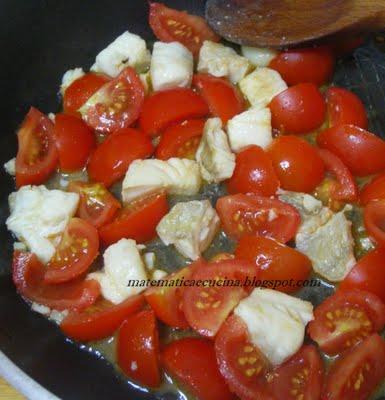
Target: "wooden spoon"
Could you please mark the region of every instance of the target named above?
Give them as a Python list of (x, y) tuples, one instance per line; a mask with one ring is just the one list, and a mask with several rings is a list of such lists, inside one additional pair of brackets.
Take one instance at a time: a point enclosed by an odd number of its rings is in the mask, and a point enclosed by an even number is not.
[(357, 31), (362, 32), (378, 30), (385, 27), (385, 0), (208, 0), (206, 6), (206, 18), (213, 29), (220, 35), (230, 41), (244, 45), (260, 47), (281, 47), (290, 46), (317, 39), (344, 31)]

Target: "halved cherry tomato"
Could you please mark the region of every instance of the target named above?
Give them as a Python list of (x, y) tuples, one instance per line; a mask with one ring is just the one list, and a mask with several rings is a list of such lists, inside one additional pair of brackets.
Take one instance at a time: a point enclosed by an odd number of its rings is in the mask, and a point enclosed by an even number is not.
[(80, 116), (79, 110), (90, 97), (96, 92), (105, 84), (111, 80), (109, 77), (103, 74), (99, 74), (90, 72), (81, 77), (73, 82), (66, 90), (63, 97), (63, 109), (66, 114), (71, 114), (76, 116)]
[(209, 114), (209, 110), (205, 101), (201, 96), (190, 89), (178, 88), (156, 92), (146, 98), (141, 112), (139, 121), (141, 129), (146, 133), (153, 136), (159, 136), (168, 126), (188, 119), (203, 118)]
[(374, 240), (377, 245), (382, 247), (385, 246), (385, 200), (373, 200), (366, 205), (364, 211), (364, 221), (365, 227), (370, 237)]
[(54, 255), (47, 265), (44, 281), (52, 284), (66, 282), (74, 279), (86, 272), (98, 254), (99, 244), (99, 237), (96, 228), (87, 222), (78, 218), (72, 218), (69, 222), (64, 232), (61, 240)]
[(77, 181), (71, 181), (67, 188), (68, 191), (78, 193), (80, 196), (80, 200), (77, 212), (77, 215), (82, 219), (90, 223), (97, 228), (98, 228), (110, 221), (113, 218), (117, 211), (121, 206), (119, 201), (107, 190), (103, 184), (99, 183), (89, 183)]
[(236, 249), (235, 254), (237, 258), (254, 262), (260, 272), (259, 277), (260, 281), (281, 282), (287, 281), (291, 283), (286, 286), (275, 286), (274, 289), (284, 292), (289, 293), (297, 291), (301, 288), (300, 284), (309, 277), (311, 270), (311, 262), (307, 256), (292, 248), (284, 245), (274, 240), (268, 238), (253, 236), (243, 236), (240, 240)]
[(271, 158), (282, 188), (288, 190), (310, 193), (320, 184), (324, 176), (324, 164), (320, 156), (315, 148), (301, 138), (293, 136), (281, 136), (274, 140), (268, 151)]
[(101, 227), (99, 232), (102, 242), (106, 245), (114, 243), (123, 238), (130, 238), (135, 240), (140, 243), (148, 241), (152, 239), (156, 236), (156, 227), (162, 218), (168, 211), (168, 204), (165, 192), (156, 193), (134, 201), (128, 204), (119, 211), (113, 221)]
[(196, 74), (193, 78), (193, 85), (196, 87), (207, 103), (209, 107), (211, 115), (218, 117), (222, 120), (223, 124), (226, 124), (228, 120), (245, 110), (245, 103), (244, 99), (236, 86), (232, 85), (228, 80), (207, 74)]
[(360, 201), (362, 205), (366, 205), (373, 200), (380, 200), (385, 199), (385, 174), (380, 174), (372, 179), (371, 181), (362, 188), (360, 195)]
[(294, 237), (301, 221), (301, 217), (296, 209), (288, 204), (272, 198), (267, 198), (254, 195), (237, 194), (220, 198), (217, 202), (216, 208), (222, 223), (224, 231), (231, 237), (235, 239), (239, 239), (245, 235), (255, 235), (273, 238), (281, 242), (286, 243)]
[[(238, 304), (240, 300), (247, 296), (252, 287), (244, 285), (247, 279), (251, 282), (258, 277), (258, 269), (252, 262), (237, 260), (225, 260), (214, 263), (207, 264), (202, 261), (200, 266), (195, 267), (191, 278), (195, 282), (203, 282), (202, 286), (195, 285), (183, 288), (183, 310), (186, 318), (190, 326), (203, 336), (214, 337), (227, 317)], [(234, 284), (238, 281), (239, 285)]]
[(73, 171), (83, 168), (87, 162), (91, 152), (96, 145), (96, 142), (94, 133), (80, 118), (65, 114), (58, 114), (55, 116), (54, 135), (58, 152), (60, 169), (63, 171)]
[(385, 169), (385, 142), (375, 135), (365, 130), (353, 125), (339, 125), (325, 130), (320, 133), (317, 138), (317, 142), (320, 147), (328, 150), (337, 155), (355, 176), (364, 176), (380, 172)]
[(284, 399), (319, 400), (321, 395), (324, 369), (322, 360), (316, 347), (312, 345), (304, 345), (301, 349), (288, 360), (274, 370), (271, 374), (273, 378), (270, 384), (272, 392), (276, 399)]
[(163, 3), (151, 2), (150, 6), (149, 23), (156, 37), (163, 42), (172, 42), (177, 41), (185, 45), (196, 57), (199, 53), (200, 48), (205, 40), (217, 42), (220, 40), (220, 37), (214, 33), (208, 25), (205, 19), (199, 16), (189, 14), (184, 11), (180, 11), (166, 7)]
[(139, 295), (130, 297), (126, 300), (116, 305), (104, 299), (99, 299), (95, 304), (80, 312), (70, 312), (61, 323), (60, 327), (64, 334), (75, 340), (82, 341), (86, 341), (99, 340), (111, 336), (119, 327), (127, 317), (136, 312), (144, 305), (144, 301), (143, 296)]
[(266, 152), (258, 146), (253, 145), (248, 147), (236, 155), (236, 165), (232, 176), (228, 183), (227, 188), (230, 193), (254, 193), (266, 196), (275, 195), (279, 187), (279, 181), (277, 177), (271, 161)]
[(280, 93), (273, 98), (269, 105), (272, 116), (272, 124), (273, 128), (277, 129), (286, 134), (304, 134), (312, 131), (320, 127), (324, 121), (326, 112), (326, 105), (324, 99), (316, 85), (312, 83), (302, 83), (291, 87)]
[(331, 49), (323, 45), (322, 47), (291, 49), (281, 52), (270, 62), (269, 67), (279, 72), (288, 85), (294, 85), (302, 83), (313, 83), (318, 86), (325, 84), (332, 76), (334, 68), (335, 59)]
[(359, 400), (368, 399), (385, 377), (385, 341), (378, 334), (374, 334), (361, 343), (346, 352), (338, 359), (332, 365), (327, 375), (324, 391), (322, 397), (325, 400)]
[(138, 130), (129, 128), (125, 128), (116, 131), (105, 139), (96, 149), (90, 158), (87, 170), (91, 179), (96, 182), (103, 182), (107, 187), (123, 177), (132, 161), (139, 159), (149, 158), (153, 151), (153, 146), (149, 137), (148, 137)]
[(53, 133), (53, 124), (50, 119), (35, 108), (31, 107), (22, 124), (17, 133), (18, 141), (18, 150), (16, 160), (16, 184), (18, 188), (24, 185), (33, 184), (37, 185), (43, 183), (55, 170), (58, 163), (58, 154)]
[(319, 346), (326, 353), (332, 355), (338, 354), (355, 345), (373, 333), (380, 331), (385, 326), (385, 304), (374, 294), (356, 289), (349, 291), (340, 291), (324, 300), (314, 311), (314, 315), (315, 319), (308, 324), (308, 334)]
[(205, 123), (205, 120), (199, 119), (195, 120), (187, 120), (169, 127), (163, 133), (159, 145), (157, 146), (155, 155), (157, 159), (166, 160), (173, 157), (195, 159), (195, 155), (199, 145)]
[(351, 124), (367, 130), (368, 124), (368, 119), (366, 113), (365, 107), (359, 97), (352, 92), (346, 89), (337, 87), (330, 87), (326, 92), (326, 98), (329, 121), (329, 125), (332, 126), (344, 124)]
[(189, 389), (193, 395), (200, 400), (230, 400), (234, 398), (219, 371), (217, 363), (213, 344), (209, 340), (198, 338), (184, 338), (172, 342), (165, 347), (161, 354), (162, 363), (167, 372), (174, 377)]
[(59, 311), (66, 310), (82, 310), (92, 305), (96, 301), (100, 294), (100, 286), (98, 282), (94, 280), (90, 280), (78, 279), (67, 283), (52, 285), (44, 283), (45, 266), (40, 262), (35, 254), (15, 251), (13, 258), (13, 280), (19, 293), (28, 300), (38, 303)]
[(335, 37), (330, 41), (329, 45), (332, 49), (337, 57), (340, 57), (351, 54), (356, 48), (362, 45), (366, 41), (364, 36), (353, 36), (349, 32), (349, 36)]
[(129, 316), (120, 328), (118, 335), (117, 346), (117, 355), (118, 365), (127, 376), (144, 385), (151, 387), (157, 387), (160, 383), (159, 358), (159, 338), (156, 320), (154, 313), (150, 310), (145, 310), (136, 314)]
[(96, 130), (107, 133), (110, 133), (118, 129), (127, 128), (138, 119), (144, 100), (144, 88), (141, 80), (133, 68), (127, 66), (116, 78), (108, 82), (95, 92), (79, 110), (83, 118), (87, 124)]

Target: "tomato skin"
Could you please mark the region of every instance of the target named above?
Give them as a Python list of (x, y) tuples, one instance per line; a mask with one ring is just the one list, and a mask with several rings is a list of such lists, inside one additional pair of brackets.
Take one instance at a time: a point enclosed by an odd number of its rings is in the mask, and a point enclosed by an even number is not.
[(344, 124), (351, 124), (367, 130), (368, 124), (368, 119), (366, 113), (365, 107), (359, 97), (352, 92), (346, 89), (337, 87), (330, 87), (326, 92), (326, 98), (329, 121), (329, 125), (332, 126)]
[(275, 195), (279, 187), (279, 181), (276, 175), (271, 161), (266, 152), (261, 147), (253, 145), (248, 147), (236, 155), (236, 165), (232, 176), (228, 182), (227, 186), (229, 193), (255, 193), (264, 196), (268, 196)]
[(350, 54), (357, 48), (364, 44), (365, 40), (365, 36), (353, 36), (353, 37), (349, 35), (349, 37), (346, 37), (336, 38), (329, 44), (337, 57), (342, 57)]
[[(135, 380), (141, 384), (151, 387), (157, 387), (160, 383), (159, 358), (159, 337), (156, 319), (154, 313), (150, 310), (145, 310), (136, 314), (129, 316), (120, 328), (118, 335), (117, 346), (117, 355), (118, 365), (127, 376)], [(134, 361), (137, 368), (131, 368)]]
[(321, 182), (324, 177), (324, 164), (316, 149), (301, 138), (293, 136), (281, 136), (274, 140), (268, 151), (282, 188), (286, 190), (309, 193), (313, 191)]
[(378, 246), (385, 247), (385, 232), (384, 228), (385, 224), (385, 200), (373, 200), (368, 203), (365, 207), (364, 212), (364, 224), (367, 231), (369, 235), (375, 242)]
[(210, 110), (211, 115), (220, 118), (225, 125), (229, 119), (230, 119), (236, 115), (242, 113), (245, 109), (245, 102), (243, 97), (239, 90), (226, 79), (217, 77), (207, 74), (196, 74), (193, 78), (193, 84), (198, 90), (207, 103)]
[(360, 195), (360, 201), (362, 205), (367, 205), (370, 201), (375, 200), (380, 200), (385, 199), (385, 174), (380, 174), (372, 179), (371, 181), (362, 188)]
[(102, 339), (113, 335), (125, 319), (132, 314), (140, 310), (144, 304), (144, 298), (140, 295), (130, 297), (121, 303), (116, 305), (106, 300), (100, 300), (92, 306), (81, 312), (72, 312), (68, 314), (60, 324), (60, 328), (65, 335), (75, 340), (84, 342)]
[[(254, 262), (259, 271), (259, 279), (262, 281), (291, 281), (298, 284), (309, 277), (311, 270), (311, 262), (307, 256), (292, 248), (284, 245), (269, 238), (253, 236), (243, 236), (240, 240), (235, 251), (236, 258)], [(291, 286), (274, 287), (275, 290), (281, 291), (287, 293), (291, 293), (300, 289), (298, 287)]]
[(87, 168), (90, 178), (95, 182), (100, 182), (108, 187), (124, 176), (131, 162), (137, 159), (144, 159), (149, 157), (153, 152), (153, 146), (149, 137), (148, 137), (138, 130), (130, 128), (116, 130), (112, 135), (110, 135), (99, 145), (91, 156)]
[(171, 124), (180, 122), (189, 119), (196, 119), (205, 117), (210, 113), (207, 105), (202, 96), (189, 89), (178, 88), (156, 92), (146, 98), (143, 105), (139, 120), (139, 124), (143, 132), (152, 136), (158, 136)]
[(353, 125), (340, 125), (325, 130), (320, 133), (317, 138), (317, 142), (320, 147), (328, 150), (338, 156), (354, 175), (359, 176), (364, 176), (381, 172), (385, 167), (385, 142), (373, 134), (365, 130)]
[(17, 133), (18, 143), (18, 150), (16, 158), (16, 186), (19, 188), (24, 185), (37, 185), (45, 182), (50, 175), (54, 172), (58, 163), (58, 156), (53, 133), (53, 124), (50, 119), (35, 108), (31, 107)]
[(300, 83), (300, 84), (290, 87), (273, 98), (269, 105), (271, 111), (272, 121), (272, 127), (286, 134), (304, 134), (312, 131), (320, 127), (324, 121), (326, 113), (326, 105), (324, 99), (316, 85), (312, 83)]
[(322, 47), (291, 49), (281, 52), (270, 62), (269, 67), (279, 72), (282, 77), (288, 85), (293, 85), (310, 82), (318, 86), (320, 86), (329, 81), (333, 74), (335, 61), (332, 51), (327, 46), (322, 46)]
[[(165, 347), (161, 354), (162, 363), (167, 372), (172, 376), (174, 376), (192, 392), (192, 394), (201, 400), (229, 400), (234, 399), (218, 369), (213, 345), (210, 341), (199, 338), (184, 338), (172, 342)], [(204, 368), (202, 368), (202, 360), (204, 360)]]
[(100, 294), (100, 286), (98, 282), (94, 280), (89, 280), (79, 279), (67, 283), (52, 285), (45, 284), (43, 280), (44, 279), (45, 267), (37, 258), (35, 254), (14, 251), (13, 262), (12, 268), (13, 272), (13, 281), (19, 293), (25, 298), (29, 300), (59, 311), (67, 310), (82, 310), (90, 306), (96, 301)]

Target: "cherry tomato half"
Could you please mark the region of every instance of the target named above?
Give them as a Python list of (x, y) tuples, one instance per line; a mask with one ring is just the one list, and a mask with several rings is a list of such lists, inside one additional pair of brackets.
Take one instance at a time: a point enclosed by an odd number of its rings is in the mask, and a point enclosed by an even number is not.
[(375, 241), (377, 245), (382, 247), (385, 246), (385, 200), (373, 200), (368, 203), (365, 207), (364, 212), (364, 221), (365, 227), (370, 237)]
[(380, 200), (385, 199), (385, 174), (380, 174), (372, 179), (371, 181), (362, 188), (360, 195), (360, 201), (362, 205), (366, 205), (373, 200)]

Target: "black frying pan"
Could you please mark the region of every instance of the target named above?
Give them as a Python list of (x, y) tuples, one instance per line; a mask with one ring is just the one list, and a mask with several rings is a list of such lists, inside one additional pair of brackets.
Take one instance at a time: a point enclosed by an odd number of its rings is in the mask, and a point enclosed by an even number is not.
[[(146, 0), (0, 0), (0, 30), (1, 50), (0, 73), (1, 81), (0, 104), (1, 113), (0, 154), (1, 164), (16, 155), (16, 129), (31, 104), (46, 113), (59, 111), (59, 102), (56, 94), (63, 73), (71, 67), (82, 66), (86, 68), (92, 64), (96, 54), (127, 28), (149, 40), (154, 39), (147, 22), (148, 5)], [(0, 350), (25, 372), (50, 391), (65, 400), (88, 399), (175, 399), (175, 395), (165, 395), (158, 397), (138, 390), (128, 384), (103, 360), (69, 343), (56, 327), (41, 316), (30, 311), (28, 307), (16, 293), (10, 277), (10, 267), (12, 252), (12, 240), (4, 225), (8, 212), (7, 196), (14, 188), (13, 181), (1, 171), (0, 201), (2, 222), (0, 230), (0, 239), (3, 244), (0, 249)], [(385, 127), (385, 58), (374, 41), (355, 52), (355, 57), (348, 57), (337, 70), (336, 81), (343, 86), (352, 88), (365, 102), (371, 114), (372, 131), (383, 135)], [(166, 4), (198, 14), (204, 14), (204, 0), (166, 0)]]

